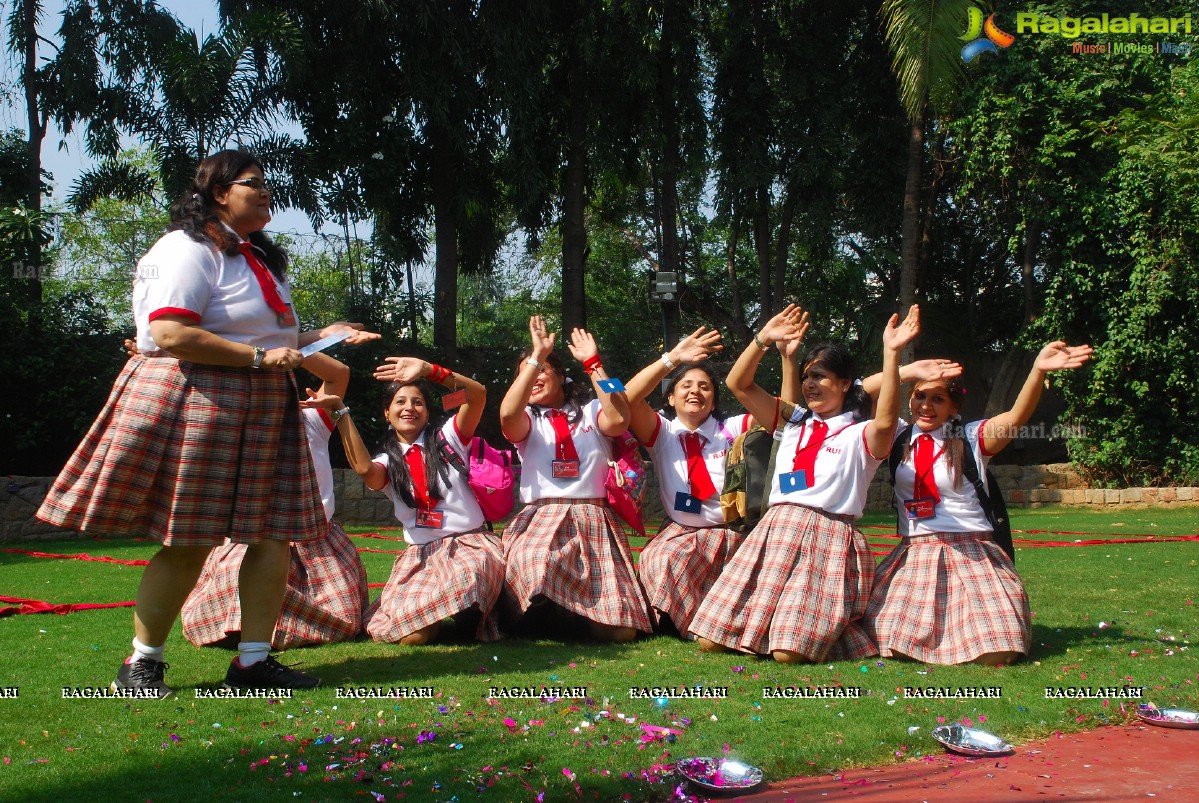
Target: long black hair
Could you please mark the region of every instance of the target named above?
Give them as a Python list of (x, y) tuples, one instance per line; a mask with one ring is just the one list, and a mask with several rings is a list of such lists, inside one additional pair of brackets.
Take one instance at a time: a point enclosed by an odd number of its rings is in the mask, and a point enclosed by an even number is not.
[[(966, 443), (961, 424), (961, 416), (956, 414), (949, 419), (945, 441), (945, 452), (950, 470), (951, 479), (955, 489), (960, 488), (962, 477), (962, 467)], [(959, 378), (955, 377), (945, 380), (935, 380), (934, 382), (943, 384), (950, 399), (959, 410), (967, 390)], [(903, 447), (901, 463), (908, 461), (911, 451), (911, 438), (908, 438)], [(913, 395), (922, 385), (931, 384), (930, 382), (917, 382), (913, 387)]]
[[(460, 470), (465, 467), (460, 456), (438, 435), (445, 420), (445, 414), (435, 417), (429, 401), (434, 396), (430, 386), (424, 379), (411, 382), (390, 382), (384, 390), (384, 411), (388, 410), (397, 393), (404, 387), (415, 387), (421, 395), (430, 416), (422, 432), (424, 437), (423, 456), (426, 478), (426, 485), (430, 499), (435, 502), (441, 501), (452, 484), (450, 480), (451, 467)], [(400, 440), (394, 428), (389, 426), (383, 440), (382, 449), (390, 458), (389, 478), (392, 489), (407, 506), (414, 509), (418, 507), (416, 500), (412, 479)]]
[[(209, 243), (227, 255), (233, 257), (239, 254), (239, 239), (221, 221), (215, 210), (216, 202), (213, 193), (215, 188), (229, 185), (250, 167), (262, 168), (260, 161), (249, 152), (238, 150), (222, 150), (205, 158), (200, 164), (190, 185), (170, 207), (170, 231), (183, 230), (195, 241)], [(288, 261), (286, 253), (259, 230), (250, 234), (247, 240), (263, 252), (263, 261), (278, 280), (284, 278)]]
[(659, 409), (659, 413), (669, 420), (674, 419), (677, 414), (668, 399), (684, 376), (692, 370), (700, 370), (707, 376), (713, 388), (713, 405), (710, 416), (714, 418), (722, 425), (728, 415), (720, 409), (720, 388), (723, 382), (717, 378), (710, 364), (706, 362), (694, 362), (692, 363), (682, 363), (675, 367), (667, 377), (662, 406)]
[(859, 382), (856, 361), (847, 347), (839, 343), (824, 343), (812, 347), (805, 355), (801, 363), (802, 368), (801, 377), (814, 365), (820, 365), (838, 378), (853, 381), (843, 401), (842, 411), (852, 411), (856, 420), (870, 419), (873, 404), (870, 397)]
[[(561, 359), (557, 353), (552, 352), (544, 358), (544, 362), (553, 368), (561, 381), (564, 396), (564, 400), (562, 408), (565, 412), (569, 423), (574, 424), (582, 414), (582, 405), (588, 401), (586, 388), (580, 383), (571, 381), (567, 375)], [(532, 347), (522, 350), (516, 368), (516, 373), (520, 372), (520, 367), (533, 353)], [(531, 415), (542, 416), (548, 408), (535, 405), (529, 405)]]

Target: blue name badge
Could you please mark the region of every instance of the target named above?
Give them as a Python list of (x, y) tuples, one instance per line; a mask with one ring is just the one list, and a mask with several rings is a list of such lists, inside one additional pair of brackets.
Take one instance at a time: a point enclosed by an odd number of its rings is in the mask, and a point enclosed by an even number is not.
[(597, 381), (597, 387), (602, 391), (606, 393), (610, 393), (625, 392), (625, 387), (619, 378), (611, 378), (610, 379)]
[(701, 500), (685, 492), (680, 491), (675, 494), (674, 511), (694, 514), (698, 514), (701, 512), (702, 504)]
[(806, 490), (809, 486), (808, 485), (806, 472), (801, 470), (788, 473), (781, 474), (779, 478), (780, 492), (787, 493)]

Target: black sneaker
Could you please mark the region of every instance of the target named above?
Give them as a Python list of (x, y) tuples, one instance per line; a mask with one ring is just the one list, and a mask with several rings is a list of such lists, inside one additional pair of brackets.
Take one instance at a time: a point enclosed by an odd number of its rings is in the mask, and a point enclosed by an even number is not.
[(300, 689), (314, 688), (320, 685), (320, 678), (293, 669), (278, 662), (272, 654), (248, 668), (241, 667), (238, 658), (232, 662), (228, 670), (223, 686), (229, 689), (277, 689), (281, 688)]
[(143, 693), (138, 696), (147, 696), (156, 699), (164, 699), (173, 695), (175, 691), (164, 683), (164, 673), (169, 665), (164, 662), (144, 658), (132, 663), (127, 661), (120, 666), (116, 678), (110, 686), (111, 691), (134, 690)]

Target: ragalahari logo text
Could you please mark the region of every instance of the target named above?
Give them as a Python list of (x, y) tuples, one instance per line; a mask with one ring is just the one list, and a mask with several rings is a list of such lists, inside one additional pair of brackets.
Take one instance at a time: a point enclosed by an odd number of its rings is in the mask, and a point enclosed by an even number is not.
[(987, 17), (984, 22), (982, 11), (976, 7), (970, 7), (968, 11), (967, 31), (959, 38), (968, 42), (961, 50), (961, 57), (965, 62), (969, 63), (984, 52), (998, 53), (1000, 48), (1005, 49), (1014, 42), (1015, 37), (999, 29), (994, 20), (994, 13)]

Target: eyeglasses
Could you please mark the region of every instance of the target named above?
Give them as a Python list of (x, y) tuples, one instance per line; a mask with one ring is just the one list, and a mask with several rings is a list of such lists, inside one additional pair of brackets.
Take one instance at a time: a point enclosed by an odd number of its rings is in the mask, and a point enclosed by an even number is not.
[(248, 187), (256, 191), (270, 193), (273, 191), (271, 185), (267, 184), (265, 180), (257, 177), (250, 177), (248, 178), (238, 179), (228, 182), (227, 185), (240, 185)]

